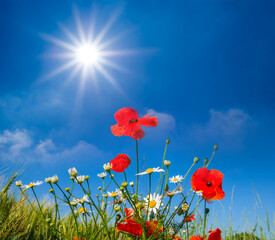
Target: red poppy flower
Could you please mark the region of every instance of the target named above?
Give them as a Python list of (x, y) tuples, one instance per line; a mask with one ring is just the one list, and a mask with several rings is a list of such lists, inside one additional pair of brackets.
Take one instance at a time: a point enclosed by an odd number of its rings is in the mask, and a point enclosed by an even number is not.
[(116, 172), (122, 172), (127, 168), (128, 168), (131, 162), (130, 158), (125, 154), (118, 154), (114, 159), (110, 161), (111, 167), (112, 165), (112, 170)]
[(158, 222), (156, 221), (147, 221), (146, 223), (147, 237), (149, 237), (153, 235), (154, 233), (155, 237), (158, 237), (158, 233), (162, 232), (163, 230), (163, 229), (161, 226), (158, 230)]
[(141, 127), (141, 126), (150, 127), (155, 127), (159, 124), (158, 123), (157, 117), (148, 117), (149, 114), (141, 118), (138, 117), (138, 112), (134, 109), (129, 107), (125, 107), (117, 111), (114, 116), (116, 121), (119, 122), (115, 125), (111, 126), (111, 130), (114, 135), (117, 136), (129, 136), (133, 138), (134, 139), (139, 140), (143, 138), (145, 134), (145, 133)]
[(192, 222), (190, 221), (195, 220), (194, 215), (196, 214), (191, 215), (193, 216), (188, 215), (184, 220), (184, 222)]
[(217, 229), (211, 232), (208, 238), (208, 240), (222, 240), (221, 237), (221, 231), (218, 227)]
[(191, 179), (191, 185), (193, 190), (196, 191), (202, 191), (203, 197), (204, 198), (208, 200), (220, 200), (224, 198), (225, 194), (222, 189), (222, 183), (223, 175), (220, 171), (216, 170), (209, 170), (205, 167), (201, 168), (199, 168), (193, 175)]
[(126, 218), (126, 220), (124, 220), (124, 223), (120, 223), (117, 225), (117, 229), (120, 231), (122, 231), (138, 237), (142, 236), (142, 228), (140, 224), (136, 222), (133, 216), (133, 210), (131, 209), (125, 208)]

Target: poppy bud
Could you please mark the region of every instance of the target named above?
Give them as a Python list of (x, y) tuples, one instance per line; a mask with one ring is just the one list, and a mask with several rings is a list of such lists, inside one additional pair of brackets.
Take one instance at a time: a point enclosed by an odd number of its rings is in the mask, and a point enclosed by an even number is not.
[(208, 160), (206, 157), (204, 160), (204, 164), (207, 164)]
[(205, 208), (205, 214), (208, 214), (210, 210), (208, 209), (210, 208)]
[(216, 143), (214, 146), (214, 150), (216, 151), (218, 149), (218, 145)]
[(87, 175), (83, 178), (87, 181), (89, 180), (89, 176)]
[(123, 186), (124, 188), (128, 186), (128, 183), (127, 182), (123, 182), (122, 184), (122, 188)]
[(117, 214), (116, 217), (116, 222), (117, 222), (121, 219), (121, 215), (119, 214)]
[(197, 163), (199, 160), (199, 158), (197, 157), (194, 158), (194, 163)]
[(166, 140), (166, 144), (169, 144), (170, 143), (170, 139), (168, 137)]
[(70, 187), (68, 187), (64, 189), (66, 190), (64, 191), (69, 192), (70, 191)]

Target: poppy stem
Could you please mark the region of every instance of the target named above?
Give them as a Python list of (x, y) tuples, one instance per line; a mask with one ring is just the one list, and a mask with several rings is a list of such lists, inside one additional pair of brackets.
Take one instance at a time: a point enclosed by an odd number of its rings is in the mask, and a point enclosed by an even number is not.
[[(139, 168), (138, 153), (138, 140), (136, 140), (136, 149), (137, 163), (137, 174), (139, 173)], [(138, 196), (138, 187), (139, 179), (139, 175), (137, 175), (137, 181), (136, 188), (136, 193)]]
[(206, 200), (203, 201), (205, 201), (204, 204), (204, 221), (203, 234), (203, 239), (205, 235), (206, 221), (206, 215), (207, 217), (206, 210)]
[(215, 148), (210, 159), (207, 165), (205, 166), (208, 167), (212, 160), (215, 154), (216, 150)]

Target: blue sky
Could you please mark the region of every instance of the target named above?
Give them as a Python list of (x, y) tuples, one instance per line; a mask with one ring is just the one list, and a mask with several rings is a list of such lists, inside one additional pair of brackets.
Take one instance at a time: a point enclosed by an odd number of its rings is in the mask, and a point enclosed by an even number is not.
[[(265, 207), (272, 215), (274, 211), (274, 158), (275, 114), (274, 75), (275, 33), (274, 2), (249, 0), (189, 1), (102, 1), (1, 1), (0, 19), (1, 39), (0, 78), (0, 162), (3, 169), (10, 171), (23, 168), (21, 177), (24, 183), (58, 174), (65, 187), (68, 168), (75, 166), (84, 174), (90, 174), (94, 180), (94, 188), (100, 183), (95, 174), (102, 172), (102, 165), (122, 152), (131, 156), (133, 164), (128, 169), (129, 176), (135, 174), (135, 141), (127, 137), (118, 138), (112, 135), (109, 127), (116, 123), (112, 115), (120, 108), (130, 106), (137, 109), (141, 116), (151, 112), (160, 119), (158, 128), (145, 129), (146, 135), (140, 142), (140, 155), (144, 160), (141, 169), (160, 166), (166, 137), (171, 139), (166, 158), (172, 162), (171, 170), (174, 175), (185, 173), (195, 156), (210, 158), (214, 143), (220, 146), (211, 167), (221, 171), (225, 174), (223, 186), (227, 196), (222, 202), (228, 209), (232, 187), (235, 186), (233, 209), (236, 215), (236, 221), (240, 220), (240, 210), (253, 208), (255, 204), (252, 183), (257, 190)], [(89, 23), (94, 23), (95, 34), (99, 34), (113, 16), (118, 16), (104, 36), (102, 42), (120, 36), (108, 46), (109, 50), (123, 50), (120, 55), (105, 57), (117, 66), (104, 66), (118, 87), (114, 87), (98, 70), (94, 77), (88, 76), (83, 81), (80, 71), (72, 78), (73, 67), (54, 75), (49, 74), (66, 63), (67, 59), (57, 58), (57, 54), (66, 53), (66, 49), (47, 40), (47, 35), (71, 43), (62, 26), (78, 38), (79, 34), (76, 22), (75, 11), (83, 25), (84, 32), (89, 32)], [(42, 186), (42, 193), (46, 193), (47, 186)]]

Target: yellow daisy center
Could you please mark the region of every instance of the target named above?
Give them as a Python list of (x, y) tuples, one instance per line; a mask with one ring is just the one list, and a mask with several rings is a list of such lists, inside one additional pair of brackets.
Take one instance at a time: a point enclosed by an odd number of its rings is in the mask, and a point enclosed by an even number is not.
[(149, 203), (149, 207), (152, 208), (154, 208), (156, 205), (156, 201), (155, 200), (151, 200)]
[(173, 181), (176, 182), (180, 179), (177, 178), (174, 178)]
[(144, 172), (149, 174), (154, 172), (154, 169), (150, 168), (149, 168)]
[(111, 197), (115, 197), (119, 195), (115, 192), (113, 192), (109, 195), (111, 195)]
[(31, 183), (27, 186), (30, 187), (34, 187), (34, 183)]
[(79, 209), (79, 212), (82, 213), (87, 212), (87, 209), (82, 207), (82, 208)]

